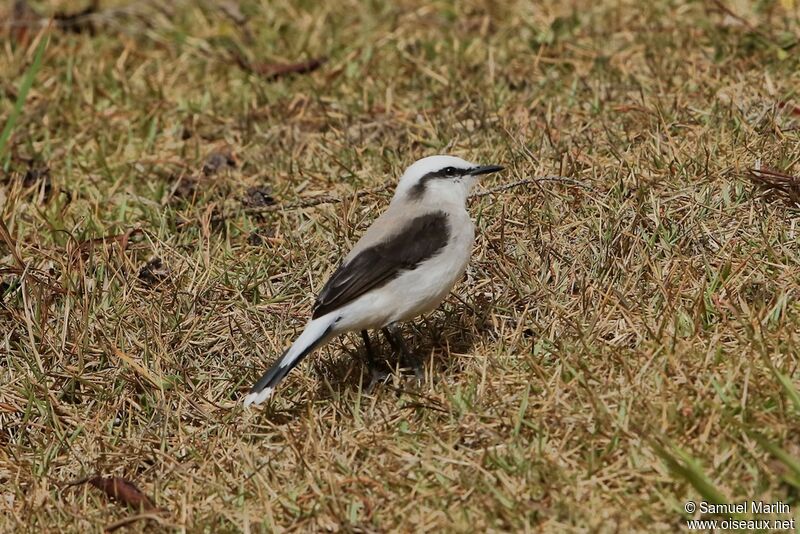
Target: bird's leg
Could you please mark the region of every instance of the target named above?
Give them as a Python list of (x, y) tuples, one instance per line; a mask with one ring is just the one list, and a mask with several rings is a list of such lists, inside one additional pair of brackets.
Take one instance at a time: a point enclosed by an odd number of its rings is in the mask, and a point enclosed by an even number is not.
[(369, 385), (367, 387), (366, 392), (370, 394), (374, 387), (377, 383), (382, 382), (388, 377), (388, 373), (380, 369), (380, 362), (376, 359), (367, 330), (362, 330), (361, 333), (367, 356), (368, 366), (371, 376)]
[(421, 362), (414, 353), (410, 351), (401, 334), (399, 331), (399, 327), (395, 322), (381, 329), (395, 352), (401, 353), (405, 365), (410, 366), (413, 370), (417, 379), (421, 382), (424, 378), (424, 371)]
[(362, 330), (361, 334), (364, 344), (369, 367), (372, 369), (376, 368), (376, 361), (374, 353), (372, 347), (368, 332), (367, 330)]

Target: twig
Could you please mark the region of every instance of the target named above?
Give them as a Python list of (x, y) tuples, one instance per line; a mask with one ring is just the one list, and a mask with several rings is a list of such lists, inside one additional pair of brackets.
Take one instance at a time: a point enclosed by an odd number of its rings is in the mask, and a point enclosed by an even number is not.
[(28, 279), (37, 284), (46, 287), (52, 291), (62, 294), (66, 292), (64, 289), (56, 287), (41, 278), (35, 274), (28, 264), (23, 260), (17, 247), (17, 241), (13, 238), (4, 222), (0, 219), (0, 244), (5, 244), (18, 266), (16, 267), (0, 268), (0, 274), (7, 272), (17, 273), (23, 281)]
[(329, 195), (321, 195), (293, 203), (283, 205), (279, 204), (246, 208), (242, 211), (247, 214), (258, 214), (279, 211), (290, 211), (326, 204), (340, 203), (349, 198), (359, 198), (385, 192), (392, 184), (386, 184), (378, 187), (358, 191), (354, 195), (347, 197), (336, 197)]
[(13, 18), (0, 22), (0, 28), (4, 29), (19, 28), (45, 27), (54, 22), (58, 23), (60, 19), (68, 18), (66, 22), (70, 25), (95, 22), (99, 21), (104, 22), (111, 22), (113, 19), (140, 14), (139, 10), (142, 5), (148, 4), (151, 2), (134, 2), (124, 6), (102, 10), (87, 10), (72, 15), (58, 14), (47, 17), (40, 17), (33, 19), (14, 20)]
[(721, 0), (711, 0), (711, 3), (715, 5), (719, 10), (744, 25), (748, 30), (752, 31), (756, 31), (752, 24), (744, 18), (736, 13), (730, 8), (724, 4)]
[(520, 180), (475, 193), (469, 198), (478, 198), (505, 191), (516, 187), (538, 183), (547, 182), (556, 182), (583, 188), (593, 192), (597, 192), (591, 185), (569, 178), (554, 175), (532, 178)]
[[(281, 211), (286, 212), (327, 204), (333, 204), (340, 203), (348, 199), (365, 197), (385, 192), (392, 187), (394, 183), (388, 183), (377, 187), (361, 190), (349, 196), (339, 197), (328, 195), (321, 195), (289, 204), (273, 204), (266, 206), (245, 207), (245, 208), (227, 213), (215, 214), (211, 219), (211, 223), (219, 223), (240, 214), (257, 215)], [(585, 189), (594, 192), (598, 191), (590, 185), (574, 179), (553, 175), (524, 179), (494, 187), (488, 190), (480, 191), (471, 195), (470, 198), (478, 198), (505, 191), (516, 187), (547, 182), (556, 182)], [(197, 220), (183, 219), (177, 224), (182, 227), (197, 223)]]
[[(724, 3), (723, 0), (708, 0), (722, 12), (735, 20), (744, 26), (747, 30), (760, 36), (774, 46), (783, 49), (787, 49), (787, 47), (781, 44), (772, 36), (751, 23), (746, 19), (739, 15)], [(797, 44), (795, 40), (789, 49)]]
[(791, 208), (795, 208), (800, 207), (800, 177), (788, 174), (773, 169), (761, 168), (758, 163), (755, 168), (749, 169), (747, 175), (754, 184), (759, 187), (767, 193), (775, 197), (782, 197)]
[(4, 222), (0, 219), (0, 240), (5, 243), (19, 267), (24, 270), (26, 265), (19, 253), (16, 240), (12, 237), (7, 227)]
[(156, 513), (148, 512), (127, 517), (108, 525), (104, 528), (104, 532), (111, 532), (128, 525), (141, 520), (152, 520), (163, 526), (167, 524), (164, 519)]
[[(245, 214), (259, 214), (280, 211), (291, 211), (326, 204), (340, 203), (347, 199), (354, 198), (360, 198), (385, 192), (394, 185), (390, 183), (373, 188), (361, 190), (348, 197), (337, 197), (329, 195), (321, 195), (297, 202), (288, 204), (277, 204), (242, 209)], [(565, 177), (552, 175), (525, 179), (497, 186), (488, 190), (480, 191), (473, 194), (469, 198), (479, 198), (521, 186), (545, 182), (558, 182), (586, 189), (595, 192), (594, 188), (585, 183)]]
[(233, 51), (233, 58), (240, 67), (247, 72), (253, 73), (262, 77), (267, 81), (273, 81), (285, 76), (293, 74), (303, 74), (312, 72), (320, 67), (327, 62), (327, 58), (323, 57), (314, 58), (306, 61), (295, 63), (275, 63), (251, 62), (238, 51)]

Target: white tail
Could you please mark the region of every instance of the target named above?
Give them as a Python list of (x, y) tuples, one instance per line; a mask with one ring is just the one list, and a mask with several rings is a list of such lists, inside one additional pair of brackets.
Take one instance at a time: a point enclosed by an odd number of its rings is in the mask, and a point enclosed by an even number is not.
[(268, 399), (278, 384), (300, 361), (314, 350), (322, 345), (335, 335), (332, 329), (340, 317), (335, 313), (330, 313), (309, 322), (302, 333), (295, 341), (251, 389), (243, 401), (245, 408), (253, 404), (257, 405)]

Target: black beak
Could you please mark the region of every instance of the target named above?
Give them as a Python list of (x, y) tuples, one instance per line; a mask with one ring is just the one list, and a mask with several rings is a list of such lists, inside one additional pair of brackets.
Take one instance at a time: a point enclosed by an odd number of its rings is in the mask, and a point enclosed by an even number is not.
[(503, 166), (495, 165), (488, 165), (486, 166), (478, 166), (470, 169), (469, 174), (475, 176), (487, 174), (497, 172), (503, 170), (504, 168)]

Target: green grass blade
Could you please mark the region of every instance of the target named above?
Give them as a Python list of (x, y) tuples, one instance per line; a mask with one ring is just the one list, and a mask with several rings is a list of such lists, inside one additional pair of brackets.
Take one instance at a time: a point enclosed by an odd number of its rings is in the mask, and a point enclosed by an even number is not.
[(800, 413), (800, 394), (794, 385), (789, 377), (783, 374), (776, 370), (774, 370), (774, 374), (781, 384), (787, 395), (790, 399), (794, 405), (798, 413)]
[(26, 71), (21, 83), (15, 104), (7, 120), (3, 130), (0, 134), (0, 161), (6, 157), (7, 145), (20, 114), (36, 75), (41, 65), (43, 55), (49, 40), (48, 36), (44, 36), (40, 41), (37, 47), (33, 61)]
[(800, 459), (796, 458), (778, 445), (770, 441), (764, 436), (754, 431), (748, 434), (765, 450), (773, 456), (792, 472), (792, 477), (784, 477), (788, 482), (797, 487), (800, 487)]
[(721, 491), (706, 476), (698, 462), (687, 453), (673, 446), (675, 454), (674, 455), (661, 446), (654, 443), (652, 446), (657, 454), (662, 458), (672, 473), (677, 476), (684, 479), (692, 485), (705, 500), (717, 504), (725, 503), (729, 501)]

